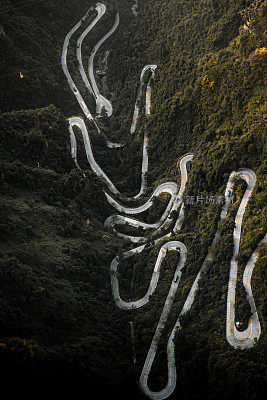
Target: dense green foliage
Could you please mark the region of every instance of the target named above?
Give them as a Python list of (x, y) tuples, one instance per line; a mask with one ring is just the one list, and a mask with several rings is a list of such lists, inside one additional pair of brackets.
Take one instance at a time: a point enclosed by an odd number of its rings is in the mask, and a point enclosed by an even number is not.
[[(48, 388), (55, 384), (62, 389), (97, 389), (99, 400), (113, 394), (122, 399), (143, 399), (136, 384), (167, 294), (177, 260), (176, 254), (169, 254), (164, 261), (157, 291), (145, 308), (129, 313), (119, 310), (113, 303), (110, 286), (109, 265), (115, 255), (129, 249), (129, 245), (103, 226), (105, 219), (114, 212), (108, 205), (102, 190), (104, 186), (90, 170), (84, 154), (82, 140), (78, 137), (79, 171), (71, 160), (67, 116), (82, 115), (61, 68), (61, 51), (65, 36), (93, 3), (83, 0), (48, 1), (1, 0), (0, 35), (0, 156), (1, 219), (0, 224), (0, 361), (5, 367), (4, 379), (27, 386), (29, 381)], [(246, 263), (265, 233), (266, 211), (265, 179), (266, 167), (264, 73), (266, 69), (266, 1), (262, 1), (250, 22), (254, 35), (243, 28), (245, 21), (240, 12), (252, 2), (241, 0), (139, 0), (139, 18), (132, 16), (130, 0), (104, 1), (108, 11), (84, 42), (84, 57), (113, 24), (116, 10), (120, 10), (120, 26), (99, 52), (109, 51), (107, 82), (114, 111), (112, 118), (102, 117), (100, 135), (88, 124), (96, 159), (122, 192), (133, 194), (139, 191), (143, 131), (147, 130), (149, 137), (149, 191), (164, 180), (180, 180), (177, 162), (185, 153), (193, 153), (194, 157), (185, 196), (222, 195), (230, 172), (243, 167), (252, 168), (257, 176), (257, 183), (244, 216), (240, 249), (236, 315), (245, 327), (250, 313), (241, 280)], [(249, 351), (236, 351), (225, 340), (226, 301), (230, 259), (232, 255), (234, 219), (245, 187), (237, 181), (233, 206), (222, 228), (222, 240), (216, 248), (216, 256), (202, 277), (199, 292), (191, 311), (182, 321), (183, 328), (176, 336), (177, 389), (171, 398), (192, 399), (259, 399), (263, 395), (265, 326), (266, 312), (264, 301), (264, 249), (253, 274), (252, 287), (261, 322), (262, 335), (258, 343)], [(153, 390), (162, 389), (166, 382), (166, 340), (213, 240), (221, 210), (218, 204), (186, 206), (183, 230), (175, 237), (187, 246), (188, 259), (149, 382)], [(145, 294), (159, 249), (159, 245), (121, 263), (119, 272), (122, 298), (136, 299)], [(152, 113), (149, 119), (141, 113), (134, 139), (130, 140), (128, 135), (141, 70), (145, 64), (158, 64), (152, 87)], [(69, 49), (69, 69), (90, 109), (94, 112), (94, 102), (84, 88), (75, 60), (74, 40)], [(154, 222), (160, 217), (168, 198), (160, 198), (142, 217), (144, 221)], [(126, 141), (123, 149), (107, 150), (104, 139), (107, 135), (113, 139)], [(134, 324), (137, 363), (133, 365), (129, 320)], [(139, 104), (144, 105), (144, 93)]]

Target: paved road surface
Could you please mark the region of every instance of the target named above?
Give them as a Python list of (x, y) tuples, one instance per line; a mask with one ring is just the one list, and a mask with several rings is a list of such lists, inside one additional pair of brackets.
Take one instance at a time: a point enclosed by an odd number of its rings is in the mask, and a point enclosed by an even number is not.
[(112, 108), (111, 102), (108, 100), (102, 95), (100, 93), (95, 80), (93, 66), (94, 58), (96, 53), (102, 44), (114, 33), (117, 28), (119, 24), (119, 15), (117, 12), (115, 19), (114, 25), (113, 26), (107, 34), (103, 36), (95, 46), (90, 55), (88, 63), (88, 70), (89, 76), (94, 94), (96, 101), (96, 112), (98, 115), (102, 113), (101, 112), (103, 107), (107, 113), (108, 116), (111, 116), (113, 111)]
[(146, 65), (143, 69), (141, 73), (137, 96), (134, 110), (132, 122), (130, 130), (130, 133), (134, 133), (136, 128), (136, 125), (139, 113), (139, 108), (138, 104), (140, 100), (142, 92), (143, 81), (145, 73), (149, 70), (151, 70), (152, 74), (147, 85), (146, 96), (146, 114), (149, 115), (151, 106), (150, 102), (151, 92), (151, 86), (150, 88), (151, 81), (154, 77), (155, 71), (157, 67), (157, 65)]
[(136, 11), (138, 7), (138, 0), (135, 0), (135, 2), (133, 6), (132, 5), (131, 10), (135, 17), (139, 16), (138, 15), (138, 12)]
[[(113, 226), (121, 224), (127, 224), (133, 227), (139, 228), (143, 228), (143, 230), (154, 229), (153, 236), (162, 232), (168, 228), (173, 222), (172, 212), (177, 211), (182, 204), (182, 200), (185, 187), (188, 178), (186, 166), (188, 162), (192, 160), (193, 155), (189, 154), (181, 158), (179, 163), (181, 174), (181, 183), (179, 192), (177, 195), (177, 184), (173, 182), (166, 182), (158, 186), (148, 201), (141, 206), (132, 208), (122, 206), (107, 194), (108, 202), (120, 211), (126, 214), (137, 214), (143, 212), (152, 206), (154, 198), (162, 193), (170, 193), (171, 198), (164, 212), (159, 220), (153, 224), (147, 224), (132, 218), (118, 215), (113, 215), (105, 221), (105, 226), (114, 230), (120, 236), (130, 240), (135, 243), (140, 243), (146, 241), (146, 238), (138, 236), (134, 236), (118, 233)], [(180, 228), (184, 214), (180, 211), (179, 217), (176, 222), (174, 228), (175, 234)]]
[[(256, 175), (252, 170), (246, 169), (240, 169), (240, 170), (231, 174), (226, 190), (232, 190), (235, 178), (243, 179), (247, 183), (247, 187), (238, 210), (235, 220), (235, 226), (233, 234), (234, 240), (234, 248), (230, 266), (230, 271), (228, 287), (227, 305), (226, 334), (227, 339), (230, 345), (236, 348), (248, 348), (254, 345), (259, 338), (261, 333), (260, 323), (252, 293), (251, 286), (251, 280), (252, 272), (258, 257), (259, 248), (253, 253), (247, 265), (243, 275), (243, 282), (245, 290), (247, 294), (247, 298), (251, 307), (251, 315), (247, 329), (241, 332), (236, 329), (235, 316), (235, 301), (238, 265), (236, 258), (239, 253), (242, 223), (244, 212), (256, 182)], [(266, 235), (260, 244), (266, 243)]]
[[(91, 7), (83, 17), (70, 31), (66, 36), (63, 47), (62, 54), (62, 67), (68, 81), (69, 85), (77, 100), (86, 117), (93, 122), (98, 132), (101, 132), (92, 114), (89, 110), (85, 102), (73, 80), (68, 69), (67, 62), (67, 57), (69, 42), (74, 33), (78, 30), (86, 19), (96, 10), (98, 14), (85, 30), (79, 38), (76, 47), (76, 53), (79, 66), (79, 70), (82, 78), (89, 92), (94, 95), (97, 107), (99, 107), (102, 103), (101, 110), (103, 106), (108, 107), (108, 113), (112, 112), (112, 108), (111, 103), (100, 94), (95, 82), (93, 71), (93, 63), (91, 63), (90, 76), (94, 78), (90, 85), (90, 83), (85, 73), (82, 61), (82, 55), (81, 53), (83, 40), (104, 14), (106, 11), (105, 5), (101, 3), (97, 3), (95, 7)], [(94, 56), (97, 50), (100, 46), (115, 30), (119, 22), (117, 13), (114, 25), (110, 31), (98, 42), (94, 50)], [(118, 148), (123, 146), (123, 144), (115, 143), (107, 140), (107, 147), (112, 148)]]
[(72, 36), (79, 28), (82, 24), (92, 13), (94, 9), (92, 6), (83, 17), (69, 32), (66, 36), (63, 46), (61, 62), (62, 64), (62, 68), (67, 78), (70, 87), (85, 115), (89, 120), (93, 121), (93, 117), (86, 104), (78, 89), (73, 80), (69, 72), (67, 64), (67, 54), (68, 50), (69, 42)]
[(84, 82), (90, 93), (94, 95), (94, 92), (90, 83), (89, 82), (84, 69), (82, 61), (82, 44), (84, 39), (88, 34), (91, 30), (101, 18), (104, 14), (106, 10), (106, 8), (103, 4), (97, 3), (95, 9), (96, 10), (98, 14), (97, 16), (89, 25), (84, 31), (78, 39), (77, 41), (76, 50), (76, 54), (79, 64), (79, 70), (82, 78)]

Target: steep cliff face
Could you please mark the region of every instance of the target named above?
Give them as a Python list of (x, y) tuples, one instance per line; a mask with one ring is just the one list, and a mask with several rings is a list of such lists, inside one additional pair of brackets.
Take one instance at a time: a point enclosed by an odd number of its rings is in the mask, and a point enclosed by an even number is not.
[[(1, 217), (0, 272), (0, 352), (6, 380), (24, 385), (30, 380), (40, 385), (57, 385), (65, 389), (97, 389), (99, 399), (107, 398), (107, 394), (123, 398), (144, 399), (136, 385), (168, 292), (177, 260), (172, 254), (163, 265), (157, 291), (145, 308), (127, 313), (117, 308), (112, 299), (109, 268), (111, 260), (134, 246), (106, 229), (103, 221), (114, 212), (104, 196), (105, 183), (93, 174), (86, 158), (82, 139), (77, 133), (78, 159), (81, 169), (77, 169), (71, 157), (67, 117), (83, 114), (61, 68), (61, 54), (65, 36), (94, 3), (83, 0), (18, 2), (1, 0), (0, 49), (2, 60), (0, 68)], [(250, 318), (250, 310), (242, 283), (242, 277), (247, 261), (265, 235), (266, 201), (264, 176), (266, 159), (264, 82), (266, 67), (266, 1), (224, 0), (140, 0), (132, 12), (131, 7), (137, 2), (125, 0), (104, 2), (108, 10), (86, 38), (83, 47), (83, 61), (86, 66), (91, 50), (113, 25), (118, 10), (121, 23), (96, 56), (95, 69), (101, 69), (107, 56), (106, 83), (101, 87), (101, 73), (96, 74), (96, 83), (112, 103), (113, 115), (109, 118), (104, 114), (97, 122), (102, 132), (98, 133), (92, 122), (86, 122), (96, 160), (120, 190), (130, 196), (138, 192), (140, 184), (143, 133), (147, 134), (149, 145), (148, 194), (160, 183), (167, 180), (181, 182), (176, 162), (188, 152), (194, 155), (184, 196), (185, 214), (182, 231), (172, 236), (187, 246), (187, 263), (149, 381), (153, 390), (162, 390), (167, 380), (165, 343), (213, 241), (221, 211), (221, 202), (230, 173), (241, 168), (249, 168), (255, 172), (257, 181), (243, 218), (237, 282), (236, 319), (244, 330)], [(213, 261), (206, 268), (192, 309), (182, 320), (183, 329), (175, 337), (175, 353), (177, 369), (177, 386), (170, 398), (203, 399), (259, 398), (263, 395), (265, 318), (263, 276), (264, 248), (253, 273), (252, 288), (260, 320), (262, 333), (258, 342), (248, 350), (236, 350), (229, 346), (225, 338), (228, 279), (233, 246), (234, 219), (245, 190), (244, 182), (236, 181), (234, 192), (233, 205), (221, 229), (221, 240), (217, 245)], [(160, 244), (121, 264), (120, 279), (123, 297), (140, 299), (147, 290), (159, 248)], [(143, 91), (138, 104), (140, 111), (134, 136), (129, 134), (141, 71), (146, 64), (157, 64), (155, 75), (151, 82), (151, 115), (144, 115), (145, 96)], [(76, 42), (72, 40), (69, 47), (69, 67), (71, 74), (91, 112), (95, 115), (95, 101), (84, 86), (76, 58)], [(144, 222), (154, 223), (161, 216), (169, 198), (160, 197), (153, 207), (142, 215)], [(125, 142), (124, 148), (110, 149), (106, 147), (106, 138)], [(133, 325), (135, 334), (134, 365), (131, 331)], [(144, 88), (152, 75), (144, 75)], [(124, 225), (124, 234), (135, 231)]]

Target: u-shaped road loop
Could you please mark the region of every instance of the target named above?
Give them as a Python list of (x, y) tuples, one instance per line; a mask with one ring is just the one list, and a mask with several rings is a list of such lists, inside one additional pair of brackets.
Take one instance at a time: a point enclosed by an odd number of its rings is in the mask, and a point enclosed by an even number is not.
[(146, 114), (150, 116), (151, 101), (150, 103), (151, 93), (151, 79), (153, 79), (157, 65), (146, 65), (143, 69), (140, 76), (140, 80), (138, 89), (136, 101), (134, 109), (133, 117), (131, 126), (130, 131), (131, 134), (135, 132), (136, 126), (137, 121), (139, 113), (139, 103), (141, 96), (144, 77), (146, 72), (150, 70), (151, 71), (151, 75), (148, 82), (146, 92)]
[[(208, 253), (197, 275), (175, 324), (168, 339), (167, 348), (168, 378), (166, 387), (158, 392), (151, 391), (148, 386), (148, 377), (157, 352), (159, 340), (164, 329), (176, 293), (182, 276), (182, 270), (186, 262), (187, 250), (185, 245), (177, 240), (170, 240), (172, 236), (177, 234), (181, 229), (184, 217), (184, 209), (183, 196), (188, 178), (187, 169), (187, 163), (192, 161), (194, 155), (188, 154), (181, 158), (179, 164), (181, 175), (179, 193), (175, 182), (165, 182), (156, 187), (148, 200), (140, 206), (133, 207), (125, 206), (116, 200), (115, 196), (125, 202), (137, 200), (147, 191), (146, 176), (148, 169), (148, 136), (144, 133), (141, 181), (140, 191), (136, 196), (126, 197), (120, 192), (95, 160), (86, 124), (80, 116), (69, 117), (69, 128), (71, 147), (71, 154), (77, 167), (80, 169), (77, 158), (77, 146), (73, 126), (78, 127), (82, 134), (87, 158), (93, 172), (105, 183), (111, 194), (105, 192), (106, 200), (118, 211), (126, 215), (113, 215), (105, 221), (105, 226), (115, 231), (118, 235), (140, 245), (124, 253), (122, 257), (117, 256), (112, 260), (110, 268), (112, 292), (116, 305), (122, 310), (131, 310), (139, 308), (147, 304), (155, 291), (160, 277), (160, 269), (163, 261), (168, 251), (178, 251), (180, 256), (163, 309), (142, 370), (139, 383), (142, 391), (152, 399), (165, 399), (171, 395), (175, 389), (176, 385), (175, 348), (174, 341), (177, 330), (181, 328), (181, 317), (191, 309), (198, 289), (199, 282), (203, 272), (214, 258), (216, 246), (221, 238), (221, 226), (226, 218), (235, 181), (239, 179), (244, 180), (247, 186), (235, 218), (235, 227), (233, 233), (234, 244), (229, 277), (227, 301), (226, 326), (226, 338), (230, 345), (237, 349), (245, 349), (253, 346), (260, 336), (261, 330), (259, 319), (251, 288), (251, 279), (253, 270), (257, 261), (260, 249), (267, 241), (267, 234), (262, 240), (247, 264), (243, 276), (243, 283), (251, 309), (251, 316), (246, 329), (241, 332), (236, 329), (235, 318), (235, 305), (238, 264), (236, 258), (239, 252), (242, 222), (246, 207), (256, 182), (256, 175), (252, 170), (244, 168), (230, 174), (226, 187), (223, 204), (218, 227)], [(67, 52), (70, 39), (86, 19), (96, 10), (98, 14), (80, 36), (77, 42), (76, 52), (79, 65), (79, 70), (85, 85), (96, 101), (96, 111), (98, 115), (104, 106), (108, 116), (112, 115), (112, 104), (100, 94), (96, 84), (93, 72), (93, 62), (96, 52), (104, 42), (116, 29), (119, 23), (119, 14), (116, 15), (114, 25), (104, 37), (98, 41), (91, 53), (88, 65), (88, 79), (83, 66), (81, 48), (84, 39), (106, 11), (105, 4), (97, 3), (95, 7), (91, 7), (81, 20), (76, 24), (66, 36), (62, 53), (62, 67), (72, 91), (87, 118), (94, 123), (100, 133), (100, 130), (70, 75), (67, 65)], [(121, 261), (142, 252), (151, 239), (152, 236), (155, 244), (160, 244), (163, 240), (167, 241), (160, 248), (149, 285), (146, 294), (138, 300), (132, 301), (125, 301), (121, 299), (119, 290), (118, 269)], [(151, 74), (147, 84), (145, 110), (146, 115), (150, 115), (151, 103), (151, 80), (154, 76), (157, 65), (147, 65), (142, 69), (130, 131), (131, 135), (135, 132), (139, 110), (139, 105), (145, 73), (150, 70)], [(171, 197), (167, 206), (160, 219), (154, 224), (145, 223), (129, 216), (139, 214), (152, 207), (154, 199), (162, 193), (168, 193)], [(149, 237), (143, 236), (133, 236), (119, 233), (114, 226), (126, 224), (150, 232)], [(177, 220), (173, 220), (174, 211), (180, 210)], [(108, 147), (118, 147), (122, 145), (109, 142)]]
[(227, 304), (226, 337), (230, 345), (236, 348), (248, 348), (254, 345), (259, 338), (261, 333), (261, 329), (258, 315), (251, 288), (251, 281), (252, 273), (258, 258), (259, 249), (267, 240), (267, 236), (265, 236), (258, 247), (252, 255), (246, 266), (243, 276), (243, 285), (245, 289), (248, 301), (251, 308), (251, 316), (249, 320), (247, 329), (241, 332), (236, 329), (235, 316), (235, 303), (238, 266), (236, 258), (239, 252), (242, 222), (246, 206), (251, 195), (256, 182), (256, 175), (252, 170), (246, 169), (241, 169), (237, 172), (232, 172), (230, 176), (226, 190), (232, 190), (233, 182), (236, 178), (242, 179), (247, 183), (247, 187), (238, 210), (235, 220), (235, 226), (233, 234), (234, 242), (234, 246), (233, 253), (230, 264), (230, 273), (228, 287)]
[[(159, 221), (153, 224), (144, 223), (128, 217), (117, 215), (113, 215), (105, 221), (105, 226), (114, 230), (120, 236), (130, 240), (135, 243), (140, 243), (146, 241), (146, 238), (127, 235), (119, 233), (115, 230), (114, 226), (120, 224), (127, 224), (136, 228), (143, 228), (143, 230), (154, 229), (153, 236), (157, 235), (162, 232), (167, 230), (173, 222), (172, 212), (177, 210), (182, 206), (183, 200), (183, 195), (188, 177), (186, 165), (192, 160), (193, 156), (191, 153), (181, 158), (179, 165), (181, 173), (181, 183), (179, 193), (177, 193), (177, 184), (174, 182), (167, 182), (163, 183), (156, 188), (152, 195), (146, 203), (138, 207), (131, 208), (122, 206), (113, 199), (109, 199), (111, 204), (120, 211), (126, 214), (138, 214), (145, 211), (153, 205), (153, 199), (163, 193), (167, 193), (171, 195), (171, 197), (167, 206)], [(183, 214), (181, 216), (176, 222), (174, 228), (175, 232), (179, 230), (178, 225), (181, 225), (181, 218)]]

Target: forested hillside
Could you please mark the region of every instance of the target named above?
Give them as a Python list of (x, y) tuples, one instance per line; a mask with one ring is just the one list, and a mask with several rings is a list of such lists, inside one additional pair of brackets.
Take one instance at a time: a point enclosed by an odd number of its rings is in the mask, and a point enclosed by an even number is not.
[[(130, 312), (117, 308), (113, 300), (110, 282), (110, 263), (117, 254), (121, 257), (120, 280), (122, 298), (135, 301), (145, 295), (161, 244), (147, 245), (144, 252), (126, 260), (121, 255), (135, 245), (106, 229), (103, 222), (115, 211), (108, 203), (104, 194), (105, 184), (92, 171), (85, 156), (82, 138), (77, 138), (80, 170), (71, 157), (67, 117), (83, 115), (61, 68), (61, 54), (65, 36), (95, 2), (82, 0), (0, 0), (0, 149), (1, 231), (0, 252), (0, 362), (4, 369), (2, 377), (10, 389), (34, 394), (58, 387), (63, 395), (73, 389), (79, 399), (84, 388), (89, 398), (96, 389), (98, 398), (145, 399), (137, 383), (173, 277), (177, 260), (174, 254), (169, 254), (163, 264), (156, 292), (145, 307)], [(99, 67), (105, 51), (109, 51), (105, 93), (113, 104), (113, 116), (99, 118), (100, 133), (87, 121), (95, 158), (120, 191), (130, 196), (139, 192), (143, 133), (147, 132), (149, 163), (147, 199), (159, 183), (170, 180), (180, 183), (179, 160), (186, 154), (194, 154), (184, 197), (185, 213), (182, 230), (171, 237), (185, 244), (187, 251), (186, 265), (149, 379), (151, 390), (159, 391), (166, 385), (167, 375), (166, 342), (196, 276), (212, 244), (221, 212), (221, 202), (195, 202), (197, 198), (218, 198), (223, 196), (230, 173), (241, 168), (249, 168), (255, 172), (257, 180), (243, 219), (236, 298), (236, 319), (245, 330), (251, 313), (242, 282), (242, 277), (246, 264), (266, 233), (266, 5), (267, 1), (225, 0), (138, 0), (137, 16), (130, 10), (135, 1), (125, 0), (104, 1), (107, 11), (83, 42), (83, 56), (86, 64), (91, 50), (113, 25), (116, 12), (120, 14), (120, 26), (102, 47), (95, 65)], [(235, 184), (233, 203), (221, 229), (221, 239), (216, 246), (214, 258), (205, 271), (192, 309), (182, 318), (182, 328), (175, 336), (175, 355), (177, 371), (177, 386), (170, 399), (259, 399), (263, 397), (265, 373), (266, 320), (265, 279), (266, 249), (262, 248), (252, 278), (252, 289), (262, 329), (260, 340), (247, 350), (235, 350), (226, 340), (226, 303), (235, 216), (245, 190), (245, 184), (238, 180)], [(147, 64), (156, 64), (157, 68), (152, 83), (151, 116), (140, 113), (135, 134), (131, 138), (129, 133), (141, 70)], [(73, 40), (69, 52), (69, 69), (91, 112), (95, 114), (95, 100), (85, 88), (78, 68)], [(144, 222), (155, 222), (160, 218), (169, 198), (160, 197), (142, 216)], [(106, 137), (126, 143), (122, 148), (108, 149), (105, 144)], [(130, 321), (134, 325), (135, 347), (133, 355)], [(120, 230), (124, 233), (137, 232), (126, 225)], [(143, 93), (139, 103), (140, 109), (144, 109), (145, 97)], [(101, 87), (101, 76), (97, 75), (97, 84)]]

